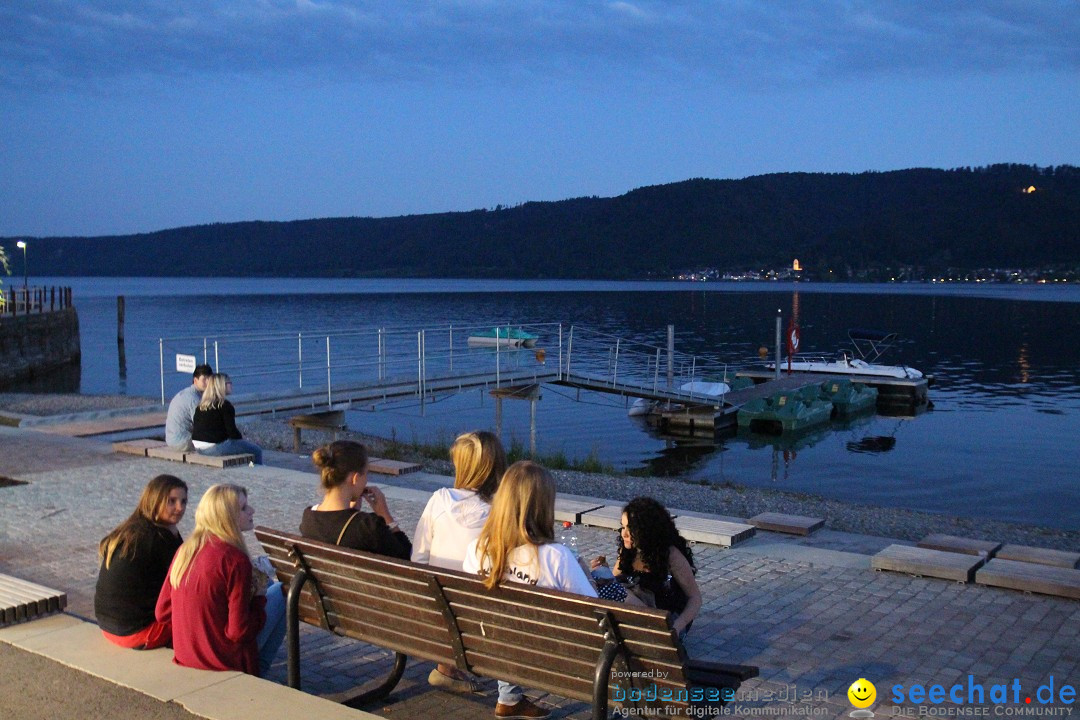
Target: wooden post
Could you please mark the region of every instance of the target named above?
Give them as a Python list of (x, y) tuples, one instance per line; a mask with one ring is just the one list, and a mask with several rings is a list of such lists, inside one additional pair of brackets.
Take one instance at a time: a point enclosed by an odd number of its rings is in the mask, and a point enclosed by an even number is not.
[(673, 363), (674, 343), (674, 325), (669, 324), (667, 327), (667, 387), (668, 391), (673, 391), (673, 383), (674, 367)]
[(774, 378), (778, 380), (781, 376), (781, 311), (779, 308), (776, 316), (775, 337), (775, 363)]
[(124, 340), (125, 305), (125, 296), (117, 296), (117, 337), (118, 343), (123, 344)]

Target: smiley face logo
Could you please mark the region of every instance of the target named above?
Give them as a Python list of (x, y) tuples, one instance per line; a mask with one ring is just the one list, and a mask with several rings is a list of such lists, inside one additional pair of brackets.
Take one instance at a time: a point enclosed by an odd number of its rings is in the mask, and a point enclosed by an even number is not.
[(864, 678), (860, 678), (851, 685), (848, 690), (848, 697), (853, 706), (860, 709), (868, 707), (874, 703), (876, 699), (876, 688), (872, 683)]

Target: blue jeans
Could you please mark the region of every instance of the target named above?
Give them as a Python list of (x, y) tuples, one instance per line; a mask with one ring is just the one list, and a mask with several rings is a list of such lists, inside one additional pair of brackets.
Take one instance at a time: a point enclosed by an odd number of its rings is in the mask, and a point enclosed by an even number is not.
[(274, 582), (267, 587), (266, 596), (266, 622), (257, 637), (259, 673), (260, 677), (265, 677), (277, 654), (286, 633), (286, 603), (281, 582)]
[(255, 464), (262, 464), (262, 449), (257, 445), (250, 441), (242, 439), (227, 439), (208, 448), (198, 450), (199, 453), (210, 456), (219, 456), (241, 454), (247, 453), (253, 455)]
[(504, 681), (498, 680), (498, 703), (506, 705), (515, 705), (523, 699), (523, 691), (521, 687)]

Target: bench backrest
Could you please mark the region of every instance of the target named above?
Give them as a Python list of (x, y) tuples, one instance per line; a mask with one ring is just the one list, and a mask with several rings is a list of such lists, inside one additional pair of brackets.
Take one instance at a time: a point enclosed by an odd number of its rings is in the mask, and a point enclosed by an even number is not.
[[(497, 678), (579, 700), (592, 701), (595, 670), (606, 639), (600, 620), (605, 616), (624, 647), (612, 668), (608, 692), (617, 700), (620, 692), (670, 688), (676, 698), (688, 686), (688, 657), (665, 612), (512, 583), (488, 591), (477, 577), (314, 541), (261, 526), (255, 532), (277, 570), (279, 579), (288, 584), (302, 565), (315, 582), (307, 582), (300, 602), (300, 617), (304, 621), (371, 644), (428, 660), (451, 664), (485, 677)], [(315, 588), (322, 597), (325, 614), (320, 610)]]

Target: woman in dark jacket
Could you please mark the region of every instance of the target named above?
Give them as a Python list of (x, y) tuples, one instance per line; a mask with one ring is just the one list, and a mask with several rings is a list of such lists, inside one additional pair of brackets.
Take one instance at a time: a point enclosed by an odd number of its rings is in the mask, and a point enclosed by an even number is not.
[(255, 464), (262, 464), (262, 451), (259, 446), (243, 438), (235, 423), (235, 407), (225, 398), (232, 391), (232, 383), (227, 374), (217, 373), (212, 375), (206, 386), (200, 403), (194, 413), (192, 428), (192, 442), (199, 454), (217, 456), (249, 453), (253, 455)]
[[(320, 484), (324, 497), (319, 504), (305, 509), (300, 526), (301, 535), (312, 539), (407, 560), (411, 555), (412, 547), (407, 535), (401, 530), (389, 511), (385, 497), (379, 488), (368, 485), (366, 449), (356, 441), (342, 440), (318, 448), (312, 455), (313, 462), (320, 470)], [(366, 501), (373, 512), (360, 511), (361, 501)]]
[(95, 614), (104, 636), (113, 643), (128, 648), (149, 649), (171, 645), (171, 623), (156, 622), (154, 609), (156, 601), (174, 555), (182, 542), (177, 526), (186, 511), (188, 488), (183, 481), (171, 475), (159, 475), (151, 480), (144, 489), (137, 508), (130, 517), (101, 540), (98, 550), (101, 560), (95, 595)]

